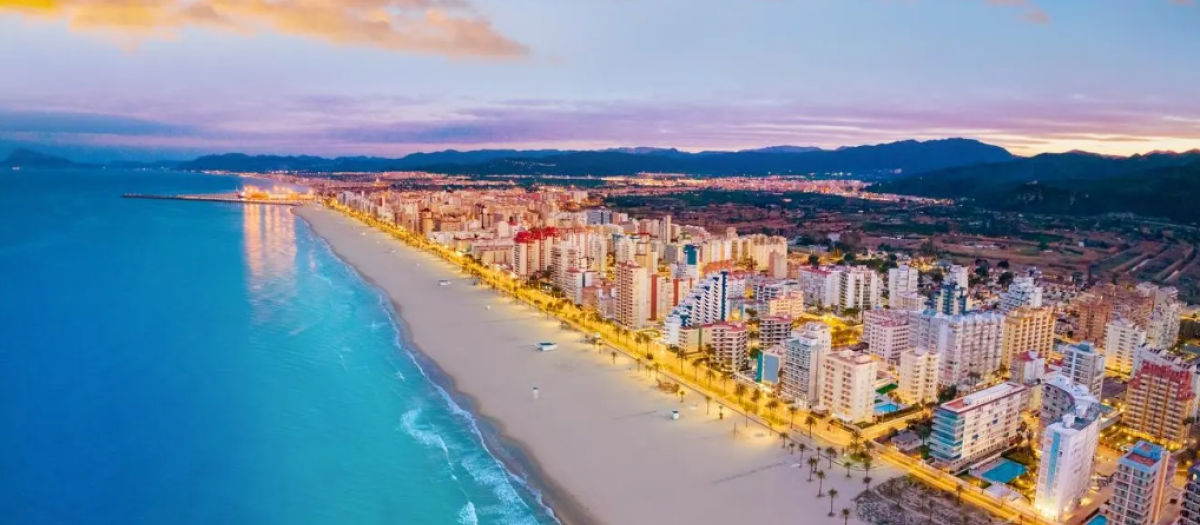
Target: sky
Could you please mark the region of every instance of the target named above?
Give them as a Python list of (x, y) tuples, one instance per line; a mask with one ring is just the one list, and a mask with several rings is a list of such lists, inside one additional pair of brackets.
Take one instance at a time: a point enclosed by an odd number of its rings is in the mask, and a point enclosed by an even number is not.
[(392, 156), (446, 149), (519, 148), (586, 149), (631, 146), (734, 150), (784, 144), (829, 147), (951, 137), (976, 138), (1024, 155), (1080, 149), (1116, 155), (1200, 148), (1200, 4), (1193, 0), (0, 0), (0, 147), (30, 146), (87, 160), (181, 158), (216, 152)]

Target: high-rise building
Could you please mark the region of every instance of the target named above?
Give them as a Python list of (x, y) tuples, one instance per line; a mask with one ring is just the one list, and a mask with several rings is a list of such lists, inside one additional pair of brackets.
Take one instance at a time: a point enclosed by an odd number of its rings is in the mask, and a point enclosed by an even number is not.
[(947, 283), (942, 285), (934, 295), (933, 302), (934, 309), (938, 312), (947, 315), (961, 315), (969, 310), (969, 301), (966, 288), (965, 287)]
[(821, 362), (820, 403), (828, 410), (832, 416), (848, 423), (860, 423), (873, 421), (874, 415), (875, 381), (877, 370), (877, 362), (868, 355), (850, 350), (842, 350), (831, 354)]
[(929, 447), (931, 455), (939, 466), (951, 471), (957, 471), (977, 461), (1002, 452), (1014, 444), (1019, 435), (1018, 428), (1021, 422), (1020, 414), (1025, 405), (1026, 388), (1016, 383), (1006, 382), (953, 400), (941, 405), (935, 410)]
[(832, 352), (831, 330), (827, 324), (815, 322), (809, 322), (800, 327), (786, 343), (786, 357), (784, 361), (785, 373), (782, 382), (782, 394), (804, 408), (810, 408), (819, 404), (822, 360)]
[(1108, 514), (1109, 522), (1114, 525), (1155, 525), (1161, 516), (1165, 489), (1170, 478), (1170, 456), (1162, 446), (1145, 441), (1140, 441), (1119, 459), (1117, 471), (1113, 476), (1114, 490), (1109, 502)]
[(1099, 404), (1094, 402), (1077, 404), (1072, 411), (1065, 414), (1058, 420), (1046, 427), (1042, 435), (1038, 476), (1035, 492), (1035, 508), (1042, 515), (1055, 522), (1061, 521), (1072, 511), (1076, 509), (1089, 488), (1099, 436)]
[(1106, 366), (1121, 373), (1128, 374), (1132, 373), (1134, 356), (1138, 348), (1146, 343), (1146, 331), (1129, 320), (1122, 317), (1119, 317), (1107, 323), (1105, 341)]
[(728, 372), (739, 371), (749, 367), (748, 343), (749, 339), (748, 330), (743, 323), (719, 322), (702, 327), (702, 340), (705, 345), (712, 345), (713, 351), (713, 367)]
[(704, 278), (689, 288), (686, 296), (681, 299), (664, 321), (664, 341), (668, 344), (679, 344), (680, 329), (725, 321), (729, 319), (729, 307), (728, 300), (731, 295), (728, 271), (721, 271)]
[(1024, 385), (1028, 389), (1027, 400), (1027, 410), (1039, 410), (1043, 404), (1043, 380), (1046, 375), (1046, 359), (1035, 352), (1018, 353), (1012, 360), (1009, 369), (1011, 381)]
[(617, 307), (616, 318), (617, 322), (630, 329), (640, 329), (645, 327), (649, 318), (650, 306), (649, 279), (647, 269), (632, 262), (625, 262), (617, 265)]
[(1152, 347), (1158, 349), (1168, 349), (1174, 346), (1178, 341), (1182, 304), (1178, 299), (1178, 291), (1173, 287), (1159, 287), (1149, 283), (1141, 283), (1136, 290), (1143, 295), (1152, 298), (1146, 329), (1147, 334), (1146, 341)]
[(901, 353), (909, 349), (909, 324), (911, 316), (908, 312), (882, 309), (868, 310), (864, 315), (864, 339), (868, 346), (868, 351), (883, 361), (893, 366), (899, 363)]
[(1126, 389), (1126, 408), (1122, 421), (1130, 433), (1164, 444), (1179, 445), (1186, 441), (1188, 426), (1185, 421), (1194, 416), (1196, 411), (1195, 364), (1156, 353), (1147, 348), (1139, 351), (1135, 359), (1134, 373)]
[(857, 266), (846, 268), (839, 268), (836, 272), (838, 289), (836, 306), (839, 310), (856, 309), (863, 311), (882, 306), (881, 293), (881, 282), (877, 273), (867, 267)]
[(963, 288), (970, 288), (969, 277), (969, 271), (966, 267), (958, 265), (953, 265), (949, 267), (942, 282), (956, 285)]
[(1071, 303), (1076, 312), (1078, 323), (1078, 331), (1074, 335), (1078, 340), (1095, 341), (1106, 341), (1105, 333), (1106, 327), (1112, 315), (1114, 306), (1113, 301), (1107, 296), (1090, 293), (1081, 296)]
[(777, 345), (781, 345), (785, 343), (790, 336), (792, 331), (792, 318), (788, 316), (767, 316), (759, 318), (759, 339), (761, 348), (765, 349)]
[(998, 309), (1003, 313), (1007, 314), (1019, 308), (1024, 307), (1041, 308), (1043, 300), (1043, 291), (1041, 287), (1037, 286), (1033, 277), (1028, 276), (1014, 278), (1007, 291), (1001, 294)]
[(1092, 395), (1098, 399), (1102, 397), (1102, 390), (1105, 371), (1105, 356), (1095, 346), (1088, 342), (1083, 342), (1076, 345), (1064, 345), (1060, 348), (1063, 355), (1063, 362), (1062, 373), (1074, 382), (1084, 386)]
[(821, 308), (835, 306), (838, 302), (838, 295), (840, 275), (830, 270), (819, 268), (804, 268), (799, 271), (798, 279), (806, 305), (810, 307)]
[(1003, 328), (1004, 316), (993, 312), (979, 312), (956, 316), (927, 312), (913, 315), (910, 325), (910, 348), (926, 348), (939, 354), (939, 385), (955, 385), (980, 379), (993, 375), (1000, 369), (1000, 360), (1003, 344)]
[(902, 402), (912, 405), (932, 403), (938, 400), (938, 357), (936, 353), (923, 349), (905, 350), (900, 354), (899, 363), (899, 384), (896, 392)]
[(891, 309), (901, 311), (912, 311), (917, 312), (924, 311), (927, 307), (928, 301), (926, 297), (916, 292), (912, 292), (890, 296), (889, 303)]
[(1066, 414), (1076, 412), (1078, 406), (1099, 406), (1099, 400), (1084, 386), (1074, 382), (1066, 376), (1059, 374), (1052, 374), (1042, 384), (1042, 403), (1039, 409), (1039, 427), (1044, 428), (1060, 420)]
[(1043, 356), (1049, 355), (1053, 348), (1055, 319), (1053, 309), (1045, 307), (1020, 306), (1010, 311), (1005, 315), (1001, 367), (1009, 367), (1013, 356), (1026, 352), (1034, 351)]
[(1182, 502), (1179, 521), (1179, 525), (1200, 525), (1200, 464), (1195, 464), (1188, 469), (1187, 478), (1187, 482), (1182, 497)]
[(919, 292), (919, 271), (915, 268), (910, 267), (906, 264), (902, 264), (895, 268), (888, 269), (888, 283), (889, 303), (895, 308), (895, 298), (903, 294)]

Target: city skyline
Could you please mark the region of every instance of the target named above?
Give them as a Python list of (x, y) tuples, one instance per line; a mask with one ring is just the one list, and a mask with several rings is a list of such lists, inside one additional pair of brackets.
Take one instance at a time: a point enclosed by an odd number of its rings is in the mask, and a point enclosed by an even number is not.
[(0, 59), (9, 67), (0, 85), (0, 146), (47, 145), (83, 153), (83, 157), (178, 158), (213, 152), (392, 156), (443, 149), (518, 148), (594, 149), (624, 146), (677, 147), (684, 150), (739, 149), (783, 144), (826, 147), (961, 136), (1001, 145), (1020, 155), (1079, 149), (1114, 154), (1200, 148), (1200, 108), (1187, 91), (1200, 80), (1200, 71), (1180, 66), (1199, 41), (1200, 7), (1189, 1), (1155, 0), (1136, 4), (1109, 0), (1080, 5), (1046, 1), (769, 1), (681, 0), (597, 1), (396, 0), (248, 2), (156, 0), (129, 4), (16, 0), (0, 3)]

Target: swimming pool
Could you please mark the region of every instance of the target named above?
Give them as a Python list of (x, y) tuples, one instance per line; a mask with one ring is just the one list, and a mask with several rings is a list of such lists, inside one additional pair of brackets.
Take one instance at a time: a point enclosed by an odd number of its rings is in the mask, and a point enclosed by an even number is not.
[(890, 401), (885, 401), (887, 402), (878, 403), (874, 406), (874, 410), (875, 414), (880, 415), (887, 414), (898, 411), (901, 407), (895, 403)]
[(1005, 459), (1001, 459), (998, 464), (982, 474), (981, 478), (990, 482), (1004, 484), (1008, 483), (1025, 473), (1026, 469), (1024, 465)]
[(1101, 513), (1086, 521), (1086, 525), (1107, 525), (1108, 521), (1107, 517)]

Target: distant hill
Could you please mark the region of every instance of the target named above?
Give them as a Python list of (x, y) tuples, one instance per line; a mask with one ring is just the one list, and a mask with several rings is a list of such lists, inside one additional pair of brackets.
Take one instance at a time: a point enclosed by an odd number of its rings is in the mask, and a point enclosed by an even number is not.
[(32, 150), (19, 148), (12, 151), (4, 161), (0, 161), (0, 167), (7, 168), (22, 168), (55, 169), (70, 168), (79, 166), (80, 165), (66, 158), (40, 153)]
[(816, 147), (797, 146), (781, 145), (755, 149), (740, 150), (739, 152), (778, 153), (805, 153), (817, 151), (822, 151), (822, 148)]
[(1007, 162), (951, 168), (902, 177), (870, 187), (870, 191), (944, 198), (965, 198), (992, 209), (1021, 212), (1081, 215), (1125, 212), (1186, 222), (1200, 221), (1200, 208), (1194, 204), (1200, 201), (1200, 150), (1183, 153), (1157, 153), (1127, 157), (1110, 157), (1081, 152), (1046, 154)]
[(253, 156), (234, 154), (206, 156), (180, 165), (179, 169), (241, 171), (306, 171), (310, 172), (418, 170), (452, 174), (507, 175), (625, 175), (643, 172), (682, 173), (701, 175), (734, 175), (797, 174), (819, 172), (915, 172), (958, 166), (1010, 160), (1013, 156), (1002, 148), (967, 139), (949, 139), (926, 142), (908, 141), (886, 144), (845, 148), (835, 151), (813, 150), (788, 146), (749, 151), (688, 153), (673, 149), (651, 148), (624, 148), (597, 151), (513, 150), (450, 151), (413, 154), (400, 159), (364, 157), (325, 158), (302, 156)]

